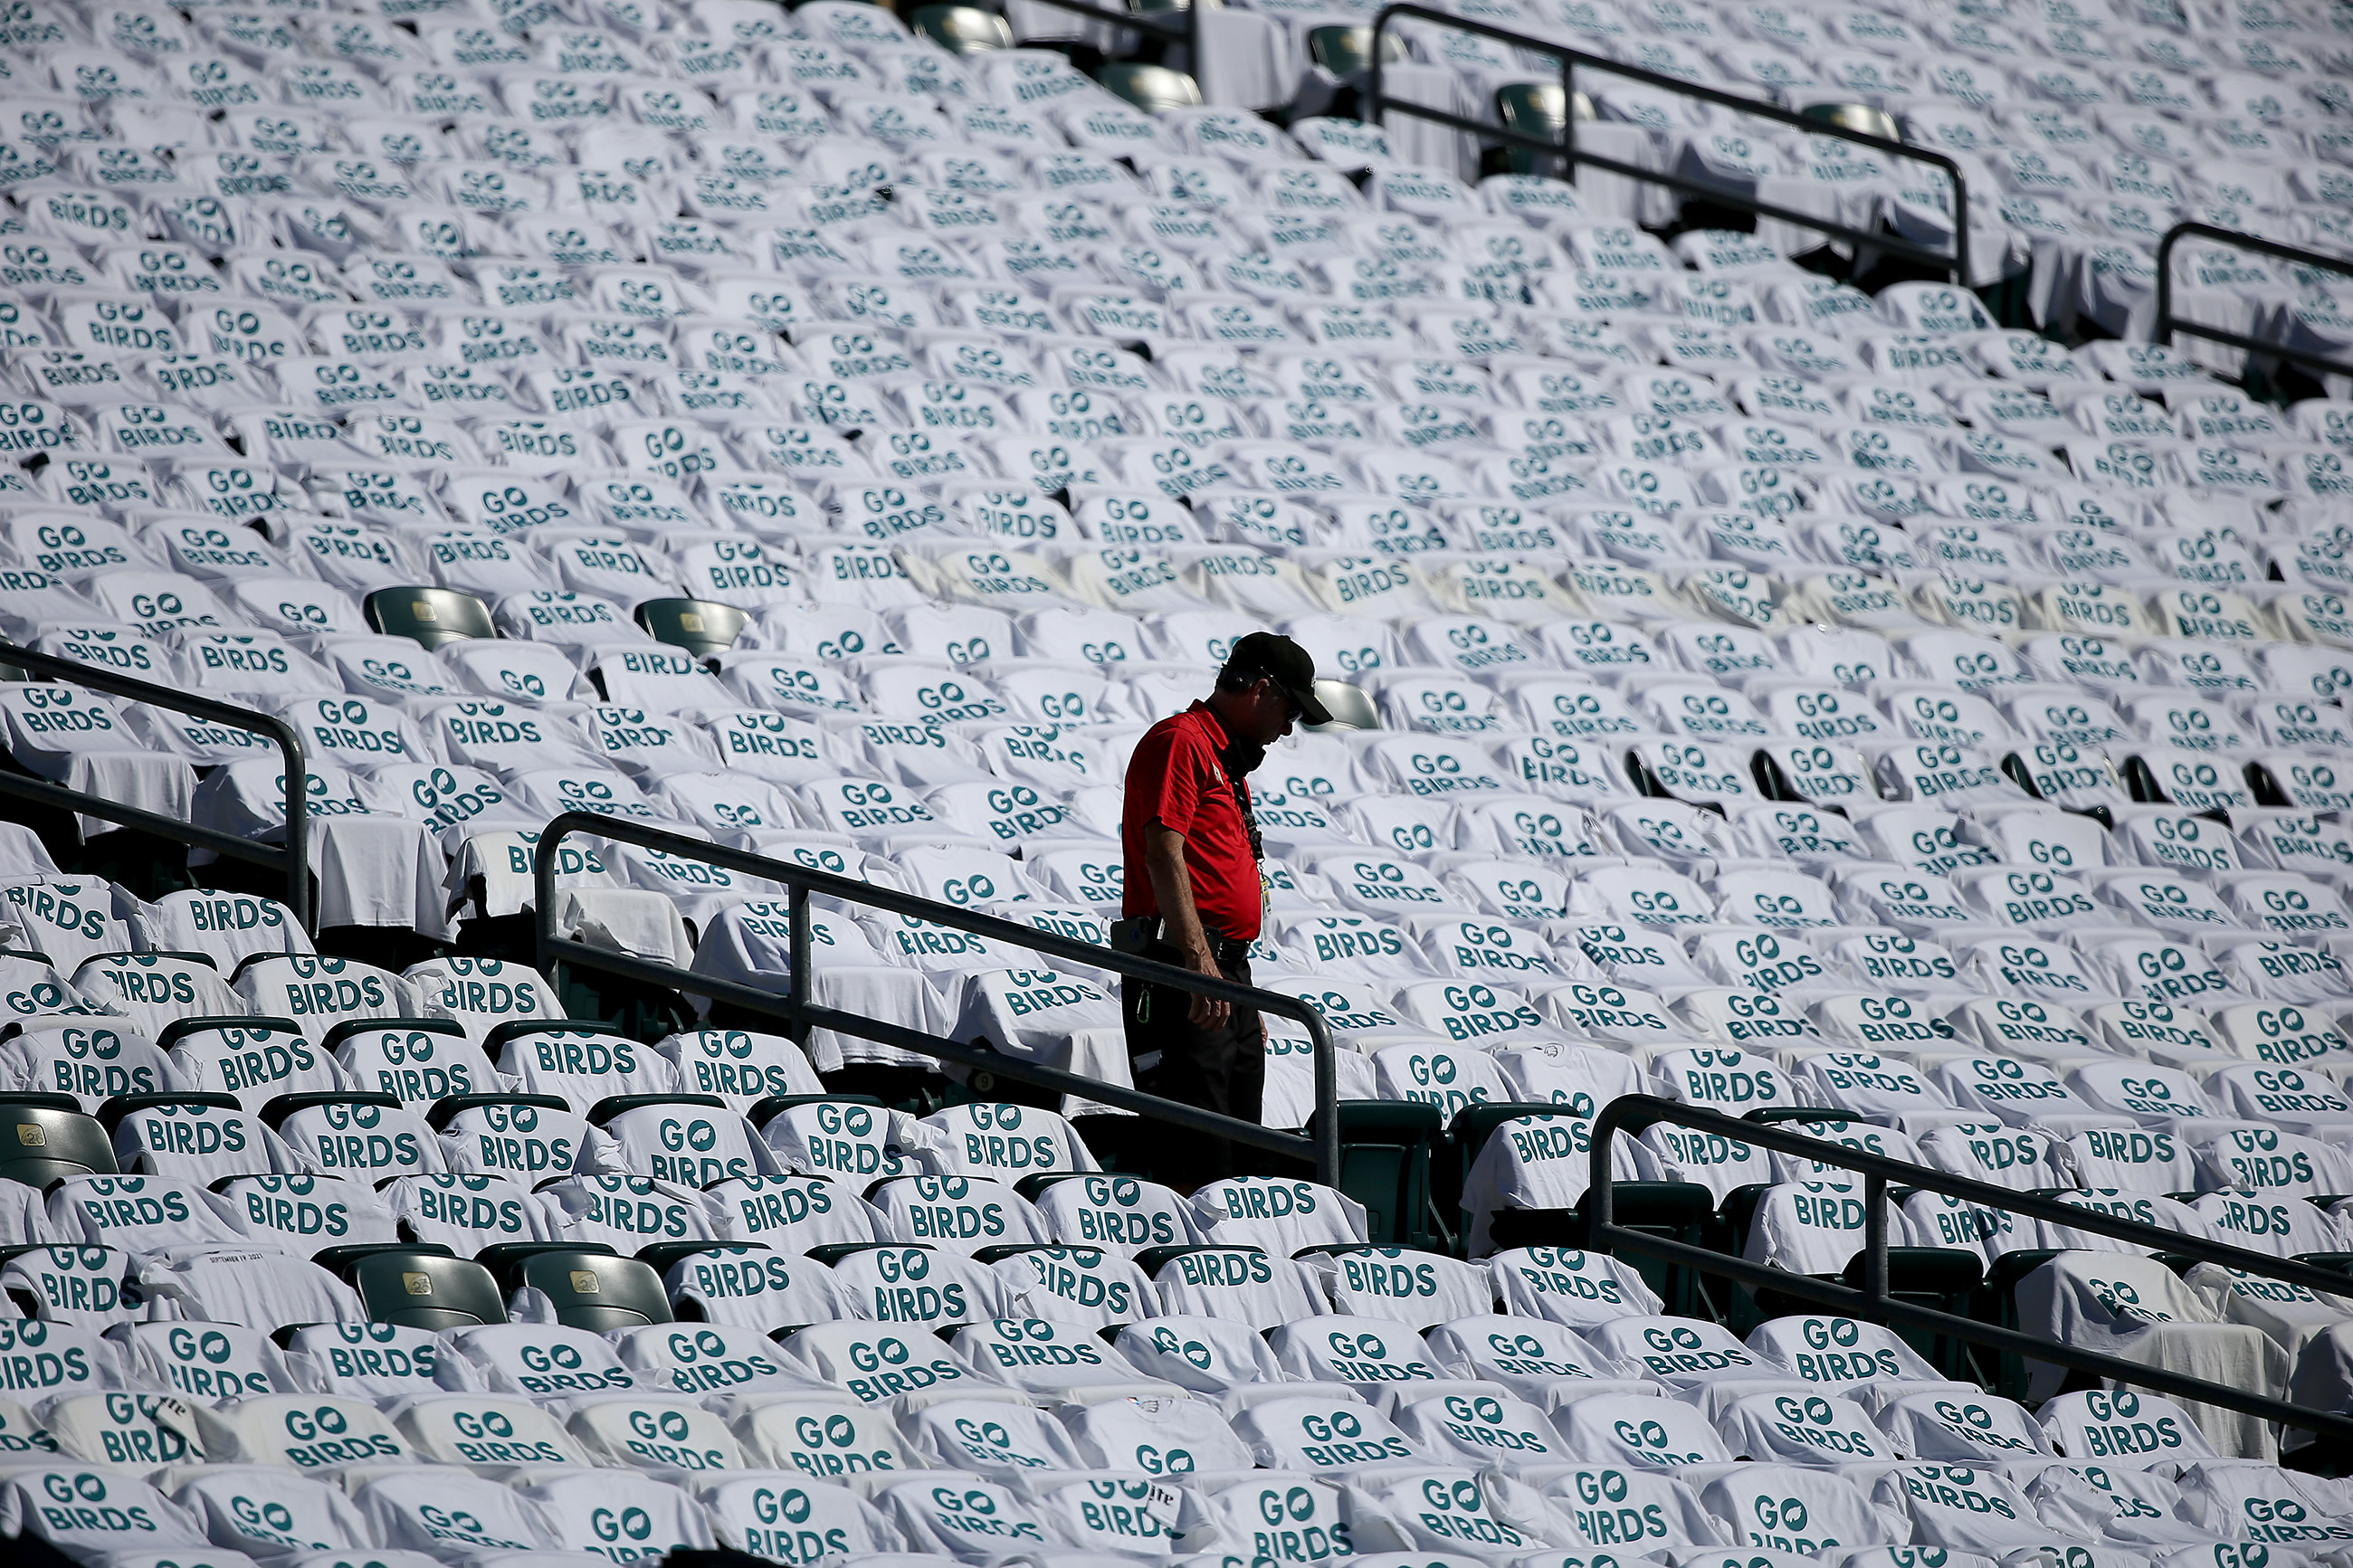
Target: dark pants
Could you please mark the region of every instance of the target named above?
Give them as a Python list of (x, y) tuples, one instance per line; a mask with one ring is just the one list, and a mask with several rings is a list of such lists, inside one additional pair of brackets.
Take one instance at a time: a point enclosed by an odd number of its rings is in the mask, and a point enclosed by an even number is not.
[[(1257, 1009), (1234, 1006), (1225, 1025), (1208, 1030), (1192, 1024), (1188, 1016), (1196, 994), (1183, 990), (1129, 981), (1123, 987), (1126, 1040), (1136, 1087), (1143, 1091), (1255, 1123), (1261, 1120), (1265, 1057), (1261, 1019)], [(1147, 1120), (1140, 1131), (1154, 1174), (1167, 1184), (1186, 1190), (1234, 1173), (1234, 1147), (1229, 1142)], [(1253, 983), (1246, 956), (1219, 966), (1224, 978), (1244, 985)], [(1182, 961), (1175, 947), (1154, 942), (1141, 955), (1176, 965)]]

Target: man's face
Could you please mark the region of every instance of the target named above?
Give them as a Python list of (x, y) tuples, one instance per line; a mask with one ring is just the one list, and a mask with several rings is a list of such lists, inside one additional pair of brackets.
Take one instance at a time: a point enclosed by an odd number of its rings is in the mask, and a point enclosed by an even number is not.
[(1248, 706), (1240, 727), (1248, 739), (1262, 746), (1269, 745), (1291, 733), (1299, 711), (1292, 700), (1270, 679), (1261, 679), (1246, 692)]

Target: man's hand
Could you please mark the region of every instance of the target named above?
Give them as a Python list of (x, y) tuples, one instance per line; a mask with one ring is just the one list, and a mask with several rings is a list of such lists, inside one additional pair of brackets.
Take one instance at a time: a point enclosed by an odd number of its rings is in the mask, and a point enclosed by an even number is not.
[[(1196, 1027), (1213, 1030), (1225, 1025), (1230, 1015), (1230, 1004), (1226, 1000), (1195, 993), (1191, 997), (1187, 1018)], [(1208, 977), (1223, 978), (1209, 949), (1203, 945), (1186, 952), (1183, 958), (1184, 966)]]
[[(1180, 965), (1207, 977), (1222, 978), (1193, 904), (1189, 873), (1185, 861), (1185, 841), (1181, 835), (1156, 820), (1147, 825), (1144, 835), (1145, 868), (1162, 919), (1164, 940), (1177, 950)], [(1218, 1028), (1228, 1022), (1231, 1010), (1229, 1003), (1194, 993), (1191, 996), (1187, 1018), (1197, 1028)]]

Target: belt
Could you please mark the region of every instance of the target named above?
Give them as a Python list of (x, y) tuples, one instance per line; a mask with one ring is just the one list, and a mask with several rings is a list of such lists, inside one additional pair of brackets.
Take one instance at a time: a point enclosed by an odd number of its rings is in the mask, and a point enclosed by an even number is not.
[[(1114, 921), (1110, 928), (1113, 947), (1119, 952), (1141, 954), (1147, 947), (1164, 942), (1162, 918), (1157, 915), (1138, 917)], [(1214, 962), (1222, 969), (1238, 963), (1247, 957), (1250, 942), (1224, 935), (1212, 928), (1202, 928)]]

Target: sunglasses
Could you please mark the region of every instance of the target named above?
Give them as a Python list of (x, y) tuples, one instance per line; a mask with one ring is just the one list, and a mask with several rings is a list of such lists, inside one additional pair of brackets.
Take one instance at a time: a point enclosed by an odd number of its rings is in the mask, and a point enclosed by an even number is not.
[(1261, 680), (1282, 698), (1285, 703), (1287, 721), (1297, 721), (1303, 719), (1303, 706), (1287, 691), (1274, 682), (1271, 677), (1261, 676)]

